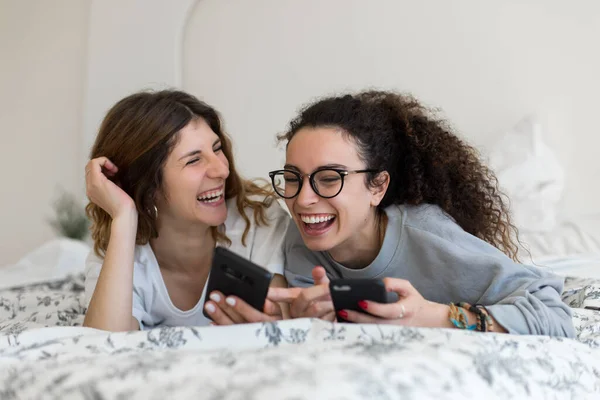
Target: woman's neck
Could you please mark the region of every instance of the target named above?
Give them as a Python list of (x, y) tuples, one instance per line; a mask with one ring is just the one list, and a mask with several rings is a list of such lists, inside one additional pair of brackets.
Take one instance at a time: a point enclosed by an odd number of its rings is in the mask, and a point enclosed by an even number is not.
[(364, 224), (364, 228), (357, 232), (349, 239), (335, 248), (329, 251), (330, 256), (337, 262), (348, 268), (355, 269), (361, 269), (366, 267), (372, 263), (378, 255), (381, 249), (387, 225), (387, 217), (385, 213), (374, 215), (368, 222)]
[(215, 246), (215, 242), (210, 227), (205, 225), (185, 225), (161, 221), (158, 225), (158, 237), (150, 240), (150, 244), (161, 268), (179, 272), (197, 273), (201, 269), (210, 268), (210, 263)]

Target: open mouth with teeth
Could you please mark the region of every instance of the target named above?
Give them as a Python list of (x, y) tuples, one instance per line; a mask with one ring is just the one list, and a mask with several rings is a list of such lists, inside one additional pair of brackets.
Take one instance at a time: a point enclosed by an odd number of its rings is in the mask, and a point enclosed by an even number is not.
[(224, 193), (224, 189), (218, 189), (220, 190), (215, 190), (203, 193), (197, 197), (198, 201), (205, 204), (209, 204), (216, 203), (223, 199)]
[(309, 215), (301, 214), (300, 217), (304, 231), (310, 235), (319, 235), (325, 233), (333, 224), (336, 218), (336, 216), (332, 214), (323, 214)]

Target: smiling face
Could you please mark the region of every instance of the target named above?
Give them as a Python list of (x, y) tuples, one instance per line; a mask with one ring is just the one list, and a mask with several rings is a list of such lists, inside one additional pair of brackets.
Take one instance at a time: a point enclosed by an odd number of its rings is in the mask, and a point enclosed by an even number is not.
[(221, 141), (219, 137), (202, 118), (196, 118), (179, 131), (176, 144), (166, 160), (163, 171), (163, 180), (162, 195), (158, 194), (156, 202), (159, 218), (163, 221), (169, 219), (174, 221), (211, 226), (218, 226), (225, 222), (227, 214), (225, 199), (225, 182), (229, 174), (229, 163), (221, 148)]
[[(384, 196), (387, 184), (372, 188), (366, 187), (366, 174), (350, 174), (344, 177), (343, 190), (336, 196), (327, 200), (316, 194), (309, 183), (308, 178), (304, 177), (301, 191), (296, 197), (284, 200), (295, 222), (298, 226), (306, 246), (313, 251), (329, 251), (336, 260), (335, 254), (351, 252), (361, 242), (377, 234), (376, 225), (376, 207)], [(322, 167), (328, 167), (350, 171), (368, 168), (360, 158), (355, 143), (339, 129), (330, 127), (310, 128), (305, 127), (298, 131), (289, 142), (287, 148), (285, 169), (295, 170), (304, 175), (311, 174)]]

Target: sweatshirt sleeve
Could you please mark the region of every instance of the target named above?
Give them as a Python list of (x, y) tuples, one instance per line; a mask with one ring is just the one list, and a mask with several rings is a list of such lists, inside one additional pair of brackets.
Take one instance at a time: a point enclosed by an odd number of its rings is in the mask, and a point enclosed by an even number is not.
[(540, 268), (517, 263), (494, 247), (457, 228), (443, 236), (413, 228), (406, 231), (404, 256), (408, 255), (417, 271), (413, 284), (429, 300), (441, 302), (466, 302), (484, 305), (499, 324), (511, 333), (571, 337), (575, 337), (575, 330), (572, 321), (571, 308), (560, 299), (565, 279)]
[(576, 337), (570, 308), (561, 299), (560, 295), (563, 289), (564, 279), (552, 274), (531, 266), (519, 265), (507, 259), (488, 289), (478, 303), (488, 304), (487, 308), (496, 321), (511, 333), (557, 336)]

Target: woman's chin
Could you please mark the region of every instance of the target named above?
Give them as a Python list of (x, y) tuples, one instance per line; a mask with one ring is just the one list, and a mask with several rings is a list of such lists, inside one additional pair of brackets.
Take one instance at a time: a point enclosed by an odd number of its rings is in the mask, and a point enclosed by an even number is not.
[(322, 236), (318, 237), (306, 235), (303, 235), (303, 240), (305, 245), (309, 250), (314, 251), (329, 251), (333, 246), (331, 238)]
[(209, 221), (207, 221), (207, 225), (215, 227), (220, 226), (224, 224), (226, 220), (226, 213), (224, 213), (224, 215), (218, 217), (216, 216), (211, 217)]
[(206, 225), (215, 227), (224, 224), (227, 218), (227, 209), (224, 204), (222, 207), (215, 208), (209, 212), (204, 211), (200, 213), (196, 213), (196, 217), (195, 220), (199, 223)]

